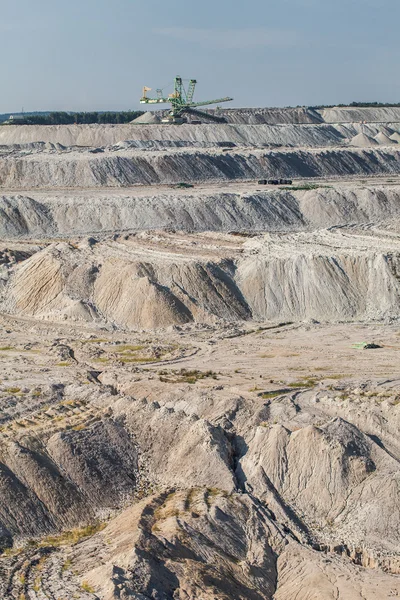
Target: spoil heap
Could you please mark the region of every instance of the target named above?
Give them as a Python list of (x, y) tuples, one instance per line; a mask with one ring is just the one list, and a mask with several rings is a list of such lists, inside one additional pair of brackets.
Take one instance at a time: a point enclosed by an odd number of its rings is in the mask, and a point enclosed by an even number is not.
[(148, 111), (131, 121), (132, 124), (159, 124), (161, 120), (159, 116), (151, 111)]
[[(400, 596), (399, 473), (400, 382), (398, 375), (400, 300), (400, 193), (399, 108), (347, 108), (325, 109), (224, 109), (226, 124), (163, 126), (152, 112), (133, 124), (109, 126), (0, 126), (0, 433), (0, 597), (5, 600), (78, 598), (82, 600), (215, 600), (306, 600), (370, 600)], [(292, 185), (278, 181), (298, 177)]]

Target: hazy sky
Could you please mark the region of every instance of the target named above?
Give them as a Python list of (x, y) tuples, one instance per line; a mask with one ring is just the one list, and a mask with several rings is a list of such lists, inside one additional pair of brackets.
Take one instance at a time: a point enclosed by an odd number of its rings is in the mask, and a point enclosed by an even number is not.
[(154, 88), (166, 86), (177, 75), (198, 80), (196, 99), (201, 100), (230, 95), (235, 99), (231, 106), (273, 106), (346, 103), (352, 101), (400, 101), (400, 39), (399, 34), (400, 0), (200, 0), (67, 0), (0, 0), (0, 61), (1, 79), (0, 112), (17, 112), (23, 107), (27, 110), (95, 110), (140, 108), (138, 101), (144, 84)]

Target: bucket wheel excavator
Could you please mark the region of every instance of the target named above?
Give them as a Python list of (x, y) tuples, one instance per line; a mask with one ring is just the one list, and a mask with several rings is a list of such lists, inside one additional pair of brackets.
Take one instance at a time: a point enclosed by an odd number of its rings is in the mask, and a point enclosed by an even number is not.
[(213, 122), (226, 122), (224, 118), (198, 110), (198, 107), (200, 107), (232, 101), (233, 98), (228, 97), (194, 103), (193, 98), (197, 81), (193, 79), (189, 80), (187, 88), (185, 88), (184, 81), (181, 77), (177, 76), (174, 81), (174, 90), (172, 94), (165, 96), (162, 89), (156, 89), (157, 98), (149, 98), (146, 93), (152, 90), (151, 88), (144, 86), (140, 104), (147, 104), (151, 105), (156, 104), (171, 103), (171, 109), (167, 117), (161, 121), (165, 123), (180, 124), (187, 121), (185, 115), (189, 114), (200, 119)]

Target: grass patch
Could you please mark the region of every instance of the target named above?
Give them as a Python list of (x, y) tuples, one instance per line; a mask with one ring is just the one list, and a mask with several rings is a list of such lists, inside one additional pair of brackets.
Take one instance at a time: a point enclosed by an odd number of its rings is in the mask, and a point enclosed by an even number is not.
[(136, 352), (143, 349), (145, 347), (142, 345), (118, 345), (118, 346), (113, 348), (113, 349), (116, 353), (135, 352)]
[(155, 362), (159, 362), (163, 359), (155, 357), (141, 357), (126, 355), (128, 356), (119, 356), (118, 360), (123, 363), (140, 363)]
[(0, 351), (9, 351), (14, 349), (13, 347), (9, 346), (3, 346), (5, 347), (0, 347)]
[(159, 371), (159, 378), (161, 382), (172, 383), (185, 383), (194, 384), (198, 381), (210, 378), (214, 379), (218, 379), (217, 374), (211, 370), (206, 371), (194, 370), (187, 370), (183, 368), (179, 371), (172, 371), (170, 372), (166, 370)]
[(75, 426), (74, 426), (71, 428), (75, 431), (81, 431), (85, 429), (86, 429), (86, 425), (84, 424), (80, 424)]
[(207, 488), (207, 490), (205, 496), (205, 501), (208, 508), (210, 509), (213, 503), (213, 501), (216, 497), (220, 496), (227, 497), (228, 493), (224, 491), (217, 488)]
[(48, 546), (57, 547), (65, 545), (70, 545), (75, 544), (86, 538), (90, 537), (101, 531), (106, 527), (106, 523), (99, 523), (95, 524), (88, 525), (82, 528), (74, 529), (69, 531), (65, 531), (55, 536), (48, 536), (40, 542), (40, 546)]
[(147, 357), (139, 355), (136, 353), (146, 348), (142, 345), (131, 345), (123, 344), (112, 347), (112, 351), (118, 355), (118, 360), (124, 364), (136, 363), (159, 362), (162, 360), (161, 357), (155, 356), (149, 356)]
[(71, 363), (67, 361), (63, 361), (58, 363), (54, 366), (63, 367), (71, 366)]
[(111, 360), (109, 358), (103, 357), (98, 357), (93, 360), (93, 362), (98, 363), (107, 363)]
[(286, 190), (288, 189), (292, 191), (308, 191), (317, 189), (322, 188), (328, 189), (332, 189), (332, 186), (323, 185), (317, 184), (305, 184), (301, 185), (288, 187), (279, 187), (280, 190)]
[(276, 390), (264, 392), (261, 394), (259, 394), (259, 397), (263, 399), (269, 399), (274, 398), (288, 392), (291, 390), (283, 389), (279, 389), (281, 390)]
[(10, 387), (5, 390), (5, 392), (12, 394), (16, 394), (21, 392), (21, 388), (15, 387)]
[(307, 388), (311, 388), (315, 386), (317, 382), (317, 380), (316, 379), (308, 378), (304, 378), (303, 380), (296, 382), (295, 382), (288, 384), (289, 389), (290, 388), (302, 388), (306, 387)]
[(230, 339), (238, 337), (242, 337), (248, 335), (254, 334), (258, 334), (271, 330), (276, 330), (283, 327), (288, 326), (293, 324), (293, 322), (283, 322), (276, 325), (265, 326), (261, 326), (256, 329), (252, 329), (245, 331), (243, 331), (229, 335), (226, 336), (226, 339)]
[(81, 585), (82, 588), (85, 592), (93, 594), (95, 593), (95, 589), (88, 583), (89, 582), (83, 581)]
[(195, 187), (193, 186), (195, 185), (190, 183), (184, 182), (180, 182), (176, 184), (173, 187), (180, 189), (187, 189)]
[(40, 591), (41, 587), (41, 576), (39, 575), (35, 578), (33, 586), (33, 590), (37, 593)]

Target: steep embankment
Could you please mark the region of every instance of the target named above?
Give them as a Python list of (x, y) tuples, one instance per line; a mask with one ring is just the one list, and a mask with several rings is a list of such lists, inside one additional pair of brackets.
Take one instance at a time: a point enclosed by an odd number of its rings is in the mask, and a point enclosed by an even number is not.
[(47, 149), (57, 149), (57, 144), (66, 148), (74, 146), (91, 147), (95, 148), (117, 144), (129, 139), (132, 146), (142, 149), (185, 146), (202, 147), (212, 146), (228, 142), (241, 146), (249, 146), (320, 147), (345, 144), (352, 138), (363, 131), (372, 138), (380, 133), (391, 135), (399, 130), (399, 124), (396, 120), (383, 123), (370, 123), (362, 124), (356, 120), (344, 123), (336, 122), (332, 123), (300, 124), (283, 121), (281, 124), (249, 124), (237, 123), (213, 125), (207, 124), (196, 125), (184, 124), (179, 126), (153, 125), (110, 125), (10, 126), (0, 127), (0, 151), (5, 151), (7, 146), (11, 147), (35, 144), (31, 149), (40, 149), (40, 142), (44, 143)]
[[(383, 238), (366, 233), (362, 235), (337, 230), (314, 233), (271, 234), (250, 240), (244, 244), (234, 236), (214, 236), (210, 253), (211, 236), (188, 236), (186, 241), (177, 236), (147, 235), (134, 236), (125, 241), (82, 244), (77, 248), (68, 244), (53, 245), (8, 271), (9, 279), (4, 291), (3, 310), (42, 319), (96, 322), (124, 328), (157, 328), (197, 321), (211, 323), (219, 319), (230, 321), (253, 319), (258, 321), (305, 320), (314, 319), (326, 321), (361, 320), (366, 321), (399, 317), (400, 279), (400, 245), (396, 236)], [(193, 254), (192, 241), (196, 249)]]
[(368, 149), (281, 150), (277, 151), (250, 150), (222, 152), (201, 151), (139, 152), (132, 151), (106, 152), (94, 155), (89, 152), (75, 152), (56, 154), (33, 154), (23, 157), (6, 156), (0, 163), (0, 185), (12, 189), (105, 187), (119, 187), (148, 184), (170, 184), (185, 181), (199, 182), (255, 179), (259, 177), (319, 177), (400, 173), (400, 152), (394, 147), (378, 148)]
[(324, 122), (318, 111), (307, 107), (285, 108), (228, 108), (220, 107), (216, 109), (207, 109), (203, 111), (225, 118), (228, 123), (239, 124), (268, 124), (272, 125), (277, 124), (316, 124)]
[(333, 107), (315, 111), (321, 115), (322, 121), (326, 123), (341, 123), (370, 122), (372, 123), (377, 122), (381, 123), (400, 122), (400, 107)]
[(348, 185), (335, 188), (322, 186), (316, 189), (304, 190), (273, 190), (244, 193), (224, 192), (211, 188), (209, 192), (202, 191), (167, 190), (157, 195), (139, 195), (117, 192), (83, 194), (79, 192), (60, 192), (56, 194), (46, 194), (36, 193), (32, 196), (0, 196), (0, 236), (8, 239), (22, 237), (51, 238), (117, 232), (172, 228), (183, 231), (291, 231), (333, 226), (374, 222), (396, 217), (400, 214), (400, 189), (396, 186), (376, 186), (361, 187)]

